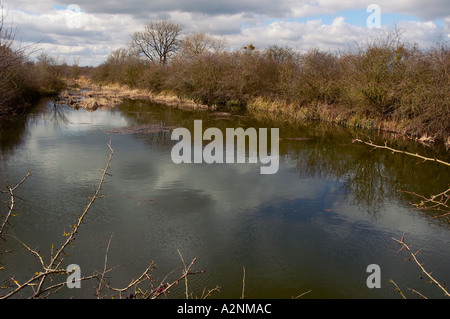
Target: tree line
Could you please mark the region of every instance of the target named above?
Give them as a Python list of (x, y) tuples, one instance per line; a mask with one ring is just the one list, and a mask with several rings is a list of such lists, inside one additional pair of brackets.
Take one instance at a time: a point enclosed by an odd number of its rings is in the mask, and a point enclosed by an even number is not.
[(356, 50), (344, 52), (328, 52), (314, 48), (302, 53), (291, 48), (274, 45), (261, 49), (250, 44), (230, 51), (224, 38), (217, 38), (202, 32), (182, 36), (183, 25), (167, 21), (148, 22), (142, 31), (130, 34), (130, 46), (114, 50), (103, 63), (94, 69), (92, 79), (99, 83), (118, 83), (134, 88), (142, 88), (158, 94), (164, 92), (212, 106), (221, 107), (238, 107), (273, 113), (277, 116), (284, 114), (288, 117), (320, 118), (362, 127), (375, 128), (379, 126), (417, 136), (429, 135), (438, 138), (447, 138), (450, 131), (450, 97), (448, 93), (450, 86), (450, 52), (446, 43), (437, 43), (435, 47), (425, 49), (402, 40), (402, 30), (392, 29), (378, 37), (359, 44)]
[(439, 43), (431, 48), (421, 48), (417, 45), (403, 41), (401, 30), (394, 29), (358, 45), (357, 49), (349, 51), (330, 52), (312, 48), (305, 52), (299, 52), (291, 48), (272, 45), (265, 48), (257, 48), (250, 43), (237, 49), (229, 49), (225, 38), (218, 38), (203, 32), (183, 34), (183, 25), (169, 21), (149, 21), (141, 31), (130, 34), (130, 45), (112, 51), (105, 61), (94, 68), (82, 68), (76, 63), (69, 67), (65, 62), (42, 53), (36, 62), (29, 62), (27, 48), (13, 48), (14, 32), (3, 25), (4, 14), (0, 22), (0, 114), (11, 114), (19, 105), (26, 105), (35, 95), (54, 94), (65, 88), (67, 78), (76, 77), (82, 72), (89, 71), (89, 77), (95, 82), (101, 84), (115, 83), (149, 91), (156, 94), (165, 93), (215, 107), (243, 109), (291, 119), (322, 119), (365, 128), (380, 128), (418, 136), (426, 135), (448, 140), (450, 129), (450, 97), (448, 93), (450, 85), (450, 53), (447, 43)]

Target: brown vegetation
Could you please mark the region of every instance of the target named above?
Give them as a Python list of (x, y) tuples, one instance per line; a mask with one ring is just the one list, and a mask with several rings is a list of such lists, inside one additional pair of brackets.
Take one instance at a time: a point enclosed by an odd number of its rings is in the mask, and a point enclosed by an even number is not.
[(86, 75), (66, 82), (68, 87), (59, 94), (60, 99), (59, 103), (63, 103), (75, 108), (82, 108), (92, 112), (100, 108), (110, 108), (114, 107), (127, 99), (137, 99), (148, 100), (157, 103), (179, 108), (188, 109), (207, 109), (208, 107), (190, 100), (182, 99), (172, 95), (168, 95), (163, 92), (156, 94), (148, 90), (140, 88), (131, 88), (127, 85), (123, 84), (118, 84), (100, 85), (93, 83)]
[(7, 25), (5, 21), (7, 16), (2, 3), (0, 1), (0, 89), (0, 118), (6, 114), (17, 112), (20, 105), (24, 105), (30, 102), (30, 99), (24, 98), (25, 92), (31, 96), (34, 90), (33, 76), (28, 71), (29, 66), (27, 63), (27, 47), (14, 47), (14, 41), (17, 31), (12, 27)]
[(37, 57), (37, 61), (31, 61), (30, 55), (37, 50), (37, 45), (31, 45), (25, 46), (16, 41), (16, 36), (18, 32), (14, 27), (6, 23), (6, 19), (8, 12), (4, 10), (2, 2), (0, 0), (0, 120), (3, 121), (14, 117), (14, 115), (19, 114), (25, 110), (41, 97), (48, 96), (55, 96), (66, 87), (68, 80), (75, 79), (88, 72), (90, 68), (79, 67), (77, 60), (73, 65), (69, 66), (66, 62), (50, 55), (43, 53)]
[[(125, 98), (145, 98), (174, 106), (247, 111), (256, 116), (267, 116), (291, 121), (308, 120), (322, 120), (360, 128), (397, 132), (418, 139), (450, 141), (450, 51), (444, 42), (426, 50), (401, 40), (401, 31), (395, 29), (390, 32), (359, 46), (357, 50), (346, 52), (325, 52), (314, 48), (303, 54), (288, 47), (270, 46), (264, 49), (259, 49), (250, 44), (236, 50), (227, 50), (225, 41), (202, 32), (181, 36), (181, 25), (169, 22), (151, 22), (146, 25), (143, 31), (132, 34), (130, 47), (117, 49), (110, 54), (106, 61), (89, 71), (89, 79), (98, 86), (90, 94), (68, 104), (92, 110), (116, 104)], [(0, 115), (11, 115), (18, 105), (27, 105), (29, 99), (37, 94), (54, 94), (64, 89), (68, 79), (79, 77), (82, 70), (76, 63), (72, 66), (43, 54), (37, 63), (28, 62), (24, 49), (12, 48), (13, 31), (4, 29), (2, 18), (0, 25), (2, 40), (0, 47)]]
[(223, 41), (203, 33), (188, 35), (181, 44), (179, 51), (166, 64), (156, 63), (140, 58), (139, 52), (124, 48), (112, 52), (107, 60), (94, 70), (92, 80), (102, 85), (114, 83), (149, 91), (155, 94), (164, 93), (216, 108), (245, 109), (258, 116), (272, 116), (289, 120), (318, 119), (363, 128), (398, 132), (417, 138), (427, 138), (431, 141), (448, 138), (450, 134), (450, 96), (448, 92), (450, 85), (450, 52), (446, 44), (440, 44), (433, 48), (426, 50), (402, 41), (400, 30), (393, 30), (379, 38), (370, 40), (355, 51), (334, 53), (312, 49), (305, 53), (299, 53), (288, 47), (271, 46), (265, 49), (258, 49), (251, 45), (232, 51), (224, 49)]

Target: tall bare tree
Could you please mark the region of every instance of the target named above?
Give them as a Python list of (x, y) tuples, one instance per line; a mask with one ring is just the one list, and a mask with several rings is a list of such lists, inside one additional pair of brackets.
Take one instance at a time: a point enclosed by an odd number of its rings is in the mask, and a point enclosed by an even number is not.
[(146, 24), (144, 30), (139, 32), (136, 32), (131, 35), (132, 43), (131, 42), (132, 47), (149, 59), (154, 62), (159, 62), (159, 64), (166, 64), (171, 55), (179, 49), (181, 42), (179, 38), (183, 27), (179, 24), (164, 20), (162, 21), (153, 21)]

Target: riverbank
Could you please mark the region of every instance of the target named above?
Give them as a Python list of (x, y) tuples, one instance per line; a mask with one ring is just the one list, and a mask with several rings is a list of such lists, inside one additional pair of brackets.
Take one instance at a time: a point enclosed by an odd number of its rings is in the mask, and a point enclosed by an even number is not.
[(88, 77), (79, 77), (81, 78), (68, 80), (67, 89), (63, 91), (59, 94), (59, 102), (64, 103), (75, 108), (82, 108), (92, 112), (98, 109), (105, 109), (114, 107), (127, 99), (141, 99), (151, 101), (155, 103), (162, 104), (172, 107), (187, 109), (203, 110), (207, 110), (208, 106), (193, 101), (188, 99), (182, 99), (172, 95), (163, 93), (155, 94), (148, 90), (135, 88), (130, 88), (125, 85), (116, 84), (104, 85), (95, 84)]
[(450, 148), (450, 136), (440, 135), (419, 134), (411, 130), (411, 122), (407, 120), (388, 120), (380, 118), (368, 117), (364, 117), (348, 110), (344, 107), (337, 104), (331, 104), (321, 103), (316, 105), (300, 106), (295, 103), (283, 101), (271, 101), (261, 98), (257, 98), (249, 102), (247, 108), (248, 112), (253, 116), (260, 119), (266, 118), (280, 120), (292, 123), (304, 121), (321, 121), (335, 124), (346, 127), (392, 134), (393, 137), (400, 137), (411, 140), (417, 141), (424, 144), (431, 145), (437, 143), (444, 143), (449, 150)]
[[(407, 119), (403, 120), (390, 121), (379, 118), (371, 118), (359, 116), (336, 104), (323, 104), (304, 106), (300, 106), (293, 102), (288, 102), (281, 100), (270, 100), (260, 97), (251, 99), (246, 106), (246, 111), (253, 117), (260, 119), (270, 119), (292, 123), (306, 121), (321, 121), (338, 124), (345, 127), (390, 133), (395, 137), (400, 137), (426, 144), (443, 143), (450, 149), (450, 136), (433, 136), (426, 134), (418, 135), (410, 131), (411, 124)], [(172, 107), (193, 110), (218, 110), (217, 106), (210, 106), (196, 102), (191, 99), (183, 99), (169, 92), (163, 92), (156, 94), (148, 90), (137, 88), (131, 88), (125, 85), (119, 84), (100, 85), (95, 83), (88, 77), (67, 80), (67, 89), (59, 93), (59, 103), (64, 103), (75, 108), (81, 108), (91, 111), (102, 109), (112, 108), (127, 99), (142, 99)]]

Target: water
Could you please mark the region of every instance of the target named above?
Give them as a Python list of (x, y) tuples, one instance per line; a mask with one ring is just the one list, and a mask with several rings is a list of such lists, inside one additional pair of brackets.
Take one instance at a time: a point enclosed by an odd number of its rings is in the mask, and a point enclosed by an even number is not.
[[(418, 256), (441, 283), (450, 282), (449, 223), (413, 209), (410, 203), (417, 199), (398, 190), (405, 190), (427, 195), (439, 193), (448, 187), (449, 169), (434, 163), (421, 163), (418, 159), (380, 150), (372, 151), (367, 146), (350, 143), (356, 134), (367, 136), (368, 132), (354, 131), (323, 123), (291, 124), (241, 116), (226, 116), (209, 112), (179, 110), (142, 101), (128, 101), (114, 109), (89, 112), (43, 101), (26, 116), (0, 129), (0, 181), (15, 184), (29, 171), (33, 174), (15, 192), (24, 200), (17, 202), (16, 213), (6, 234), (15, 236), (48, 259), (53, 245), (57, 248), (64, 239), (63, 235), (76, 221), (97, 185), (109, 153), (107, 144), (110, 140), (115, 153), (101, 194), (105, 196), (95, 202), (77, 236), (74, 247), (68, 248), (64, 266), (73, 263), (80, 265), (83, 276), (103, 270), (108, 243), (111, 238), (107, 266), (116, 268), (108, 274), (109, 283), (118, 288), (124, 287), (153, 261), (158, 266), (151, 274), (158, 284), (170, 271), (177, 270), (170, 278), (175, 279), (181, 274), (181, 253), (186, 263), (197, 257), (194, 269), (206, 272), (189, 277), (189, 290), (195, 298), (201, 296), (203, 289), (221, 288), (212, 298), (241, 298), (244, 267), (245, 269), (245, 298), (291, 298), (307, 292), (302, 298), (400, 298), (389, 279), (393, 280), (409, 298), (418, 298), (408, 288), (414, 289), (431, 298), (444, 297), (438, 288), (425, 282), (418, 266), (402, 259), (408, 255), (397, 252), (400, 247), (392, 238), (400, 238), (405, 232), (406, 240), (415, 249), (423, 249)], [(227, 127), (280, 127), (280, 167), (275, 175), (260, 175), (260, 164), (174, 164), (169, 156), (175, 142), (170, 139), (170, 131), (148, 129), (154, 126), (193, 128), (193, 121), (203, 119), (203, 129), (216, 126), (224, 132)], [(5, 287), (13, 278), (22, 283), (40, 269), (36, 258), (10, 235), (0, 242), (1, 251), (9, 249), (11, 253), (1, 254), (0, 284)], [(448, 152), (423, 146), (407, 141), (391, 141), (396, 147), (448, 160)], [(82, 289), (63, 289), (51, 297), (93, 298), (95, 282), (82, 282)], [(365, 281), (370, 274), (366, 270), (369, 264), (378, 264), (381, 270), (381, 288), (369, 289)], [(184, 298), (184, 287), (183, 282), (171, 292), (171, 298)], [(371, 134), (373, 141), (382, 142), (388, 138)], [(6, 214), (6, 207), (2, 206), (1, 214)]]

